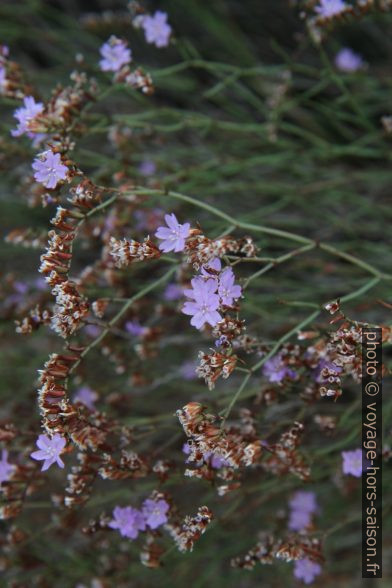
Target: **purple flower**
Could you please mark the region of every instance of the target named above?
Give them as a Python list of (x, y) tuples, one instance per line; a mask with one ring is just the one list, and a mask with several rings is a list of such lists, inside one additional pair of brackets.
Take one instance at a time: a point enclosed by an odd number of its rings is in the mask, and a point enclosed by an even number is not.
[(289, 502), (291, 510), (288, 525), (289, 529), (295, 531), (300, 531), (307, 527), (311, 523), (312, 515), (317, 509), (316, 497), (313, 492), (297, 491)]
[(15, 469), (15, 465), (9, 463), (8, 460), (8, 451), (6, 450), (2, 450), (2, 457), (0, 461), (0, 487), (3, 482), (7, 482), (10, 478), (12, 474)]
[(78, 389), (75, 394), (73, 398), (73, 402), (79, 402), (83, 404), (92, 411), (95, 411), (96, 407), (94, 406), (94, 402), (98, 400), (98, 394), (88, 386), (83, 386)]
[(34, 135), (29, 129), (28, 125), (30, 121), (34, 119), (36, 116), (42, 112), (44, 107), (42, 103), (35, 101), (34, 97), (30, 96), (26, 96), (24, 99), (24, 106), (19, 108), (14, 111), (14, 116), (18, 121), (17, 128), (11, 131), (11, 136), (17, 137), (27, 133), (30, 137)]
[(89, 337), (96, 338), (99, 336), (102, 331), (102, 329), (99, 325), (93, 324), (89, 324), (85, 327), (84, 331)]
[(197, 364), (191, 361), (186, 361), (180, 368), (179, 372), (182, 377), (186, 380), (191, 380), (196, 378), (196, 370)]
[(170, 26), (167, 22), (167, 13), (157, 10), (153, 16), (145, 16), (142, 21), (141, 24), (144, 30), (146, 42), (155, 44), (159, 48), (168, 46), (170, 35), (172, 30)]
[(61, 163), (61, 157), (59, 153), (53, 153), (50, 149), (37, 157), (33, 162), (32, 166), (35, 171), (34, 178), (48, 189), (52, 189), (56, 187), (58, 182), (67, 178), (68, 168)]
[(178, 252), (183, 251), (185, 247), (185, 239), (189, 236), (190, 224), (188, 223), (180, 224), (174, 214), (165, 214), (165, 220), (168, 227), (159, 227), (154, 235), (159, 239), (164, 241), (159, 245), (159, 249), (166, 253), (171, 251)]
[(306, 558), (295, 561), (294, 568), (294, 577), (302, 581), (306, 584), (310, 584), (314, 581), (315, 577), (321, 573), (321, 566), (307, 558)]
[(287, 366), (283, 361), (281, 357), (281, 354), (277, 354), (266, 361), (263, 367), (263, 375), (271, 382), (281, 382), (285, 377), (291, 378), (295, 378), (296, 373)]
[(217, 310), (220, 304), (218, 295), (215, 293), (217, 288), (217, 280), (213, 279), (205, 279), (200, 277), (196, 277), (191, 281), (193, 289), (185, 291), (186, 295), (194, 299), (192, 302), (186, 302), (182, 308), (182, 312), (188, 315), (192, 315), (191, 324), (200, 330), (206, 322), (214, 327), (222, 318)]
[(144, 531), (146, 527), (146, 522), (142, 513), (138, 510), (132, 507), (120, 507), (116, 506), (113, 511), (113, 518), (111, 522), (109, 522), (108, 526), (113, 529), (117, 529), (123, 537), (126, 537), (132, 539), (136, 539), (140, 531)]
[(135, 228), (141, 231), (147, 230), (148, 232), (153, 231), (157, 229), (161, 223), (163, 219), (163, 210), (159, 208), (155, 208), (148, 210), (135, 210), (134, 215), (137, 221)]
[(141, 326), (139, 322), (135, 320), (133, 321), (127, 321), (125, 324), (125, 328), (127, 332), (134, 336), (139, 336), (143, 335), (146, 331), (146, 327)]
[(310, 525), (312, 518), (311, 514), (309, 512), (301, 511), (291, 511), (288, 523), (288, 528), (293, 531), (300, 531), (304, 529)]
[[(203, 459), (205, 462), (209, 462), (211, 467), (215, 469), (220, 469), (221, 467), (225, 467), (230, 465), (226, 459), (219, 455), (212, 452), (207, 452), (203, 454)], [(186, 455), (190, 455), (191, 449), (188, 443), (184, 443), (182, 450)], [(188, 460), (185, 462), (187, 463), (190, 461)]]
[(314, 513), (318, 509), (315, 493), (310, 491), (297, 491), (291, 499), (289, 503), (291, 508), (295, 510), (300, 510), (304, 512)]
[(172, 301), (177, 300), (182, 297), (183, 291), (181, 287), (174, 283), (169, 283), (171, 284), (168, 284), (165, 290), (163, 295), (165, 299), (165, 300)]
[(0, 89), (1, 89), (5, 88), (7, 81), (7, 75), (6, 68), (3, 66), (5, 65), (0, 64)]
[(335, 58), (335, 64), (338, 69), (344, 72), (355, 72), (364, 67), (364, 62), (361, 56), (355, 53), (352, 49), (348, 48), (342, 48), (337, 54)]
[(315, 7), (315, 10), (320, 16), (327, 17), (335, 16), (345, 10), (347, 6), (343, 0), (319, 0), (319, 5)]
[(147, 177), (155, 174), (156, 170), (156, 165), (154, 161), (150, 160), (145, 160), (143, 161), (142, 161), (138, 168), (139, 173), (142, 175)]
[[(206, 277), (210, 277), (215, 274), (214, 273), (222, 271), (221, 270), (221, 262), (219, 258), (214, 258), (208, 263), (201, 267), (201, 275), (205, 276)], [(209, 270), (215, 270), (215, 272), (214, 271), (210, 272)]]
[(166, 514), (169, 509), (169, 505), (166, 501), (162, 499), (157, 501), (150, 499), (144, 500), (142, 511), (145, 518), (146, 524), (153, 530), (157, 528), (163, 524), (167, 522), (168, 518)]
[(219, 280), (218, 293), (221, 299), (221, 303), (225, 305), (229, 306), (233, 304), (234, 299), (238, 299), (241, 295), (242, 291), (240, 286), (234, 284), (235, 278), (234, 274), (231, 268), (227, 267), (220, 275)]
[(101, 46), (100, 51), (101, 55), (103, 58), (99, 63), (102, 71), (111, 71), (116, 72), (120, 70), (123, 66), (131, 61), (131, 51), (127, 46), (126, 42), (114, 36), (111, 36), (108, 41)]
[(325, 359), (321, 359), (318, 365), (314, 371), (314, 378), (316, 382), (321, 383), (325, 383), (329, 380), (322, 375), (322, 371), (326, 368), (330, 371), (336, 373), (337, 376), (342, 370), (342, 366), (338, 366), (334, 363), (330, 361)]
[(46, 435), (39, 435), (36, 445), (38, 446), (39, 450), (31, 453), (31, 457), (36, 460), (44, 460), (44, 462), (41, 471), (46, 471), (50, 466), (56, 462), (59, 467), (64, 468), (64, 464), (60, 457), (60, 455), (66, 444), (66, 440), (61, 435), (56, 433), (52, 438)]
[(221, 456), (217, 454), (211, 453), (210, 455), (206, 454), (203, 455), (204, 459), (207, 459), (207, 455), (210, 460), (210, 464), (212, 468), (217, 469), (228, 466), (230, 465), (228, 461), (224, 458)]
[(362, 477), (362, 450), (360, 449), (350, 451), (342, 451), (341, 454), (343, 459), (342, 468), (343, 473), (347, 475), (351, 475), (357, 477)]

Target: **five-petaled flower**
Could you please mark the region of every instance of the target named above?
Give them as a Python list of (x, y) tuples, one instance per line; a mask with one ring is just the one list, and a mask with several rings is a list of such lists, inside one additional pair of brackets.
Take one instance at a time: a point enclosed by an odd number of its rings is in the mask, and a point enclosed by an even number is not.
[(38, 446), (39, 450), (31, 453), (31, 457), (36, 460), (44, 460), (41, 470), (46, 471), (52, 464), (56, 463), (60, 468), (64, 468), (64, 463), (60, 457), (60, 455), (66, 445), (66, 439), (56, 432), (51, 438), (48, 436), (43, 434), (39, 435), (36, 445)]
[(17, 137), (26, 134), (32, 138), (33, 134), (29, 128), (29, 124), (38, 114), (42, 113), (44, 107), (41, 102), (35, 102), (34, 97), (30, 96), (25, 96), (24, 99), (24, 106), (19, 108), (15, 110), (14, 117), (18, 120), (18, 124), (16, 129), (11, 130), (12, 136)]
[(184, 250), (185, 246), (185, 241), (189, 234), (190, 227), (189, 223), (180, 224), (174, 214), (165, 214), (165, 220), (168, 227), (159, 227), (154, 235), (163, 242), (158, 245), (160, 250), (166, 253), (171, 251), (180, 252)]
[(341, 454), (343, 459), (342, 468), (343, 473), (357, 477), (361, 477), (363, 468), (362, 465), (362, 451), (360, 448), (355, 450), (349, 451), (343, 451)]
[(131, 51), (127, 46), (126, 42), (114, 36), (111, 36), (108, 41), (101, 46), (100, 51), (102, 58), (99, 63), (102, 71), (111, 71), (116, 72), (131, 61)]
[(170, 26), (167, 22), (167, 13), (160, 11), (156, 11), (154, 15), (143, 17), (141, 24), (144, 30), (146, 42), (155, 44), (159, 48), (168, 46), (171, 32), (172, 30)]
[(161, 499), (156, 501), (157, 500), (148, 499), (144, 501), (142, 511), (145, 519), (146, 524), (153, 530), (166, 523), (168, 519), (167, 514), (166, 514), (169, 509), (169, 505), (166, 501)]
[(306, 584), (311, 584), (314, 580), (321, 572), (321, 566), (307, 558), (306, 558), (295, 561), (294, 568), (294, 575), (296, 579), (302, 580)]
[(200, 330), (206, 322), (214, 327), (222, 318), (218, 311), (220, 304), (219, 297), (216, 293), (217, 287), (217, 279), (205, 279), (201, 277), (197, 277), (191, 280), (192, 290), (185, 290), (185, 294), (194, 300), (185, 303), (182, 309), (183, 314), (192, 315), (191, 324)]
[(143, 513), (132, 507), (122, 507), (116, 506), (113, 511), (113, 519), (107, 524), (110, 528), (118, 530), (122, 536), (132, 539), (136, 539), (140, 531), (145, 530), (146, 524)]
[(12, 474), (15, 469), (15, 465), (12, 464), (8, 462), (8, 451), (6, 450), (2, 450), (2, 456), (0, 462), (0, 487), (3, 482), (7, 482), (10, 478)]
[(61, 161), (61, 157), (59, 153), (54, 153), (50, 150), (43, 153), (36, 158), (33, 163), (32, 166), (35, 171), (34, 177), (36, 181), (43, 184), (46, 188), (51, 189), (55, 188), (57, 186), (58, 182), (66, 179), (68, 174), (68, 169)]

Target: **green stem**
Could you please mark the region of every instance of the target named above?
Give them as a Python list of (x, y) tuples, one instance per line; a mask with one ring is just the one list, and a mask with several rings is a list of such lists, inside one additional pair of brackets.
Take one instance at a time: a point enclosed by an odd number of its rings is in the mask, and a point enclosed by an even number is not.
[[(252, 224), (234, 218), (211, 205), (186, 195), (173, 191), (168, 191), (138, 187), (128, 195), (141, 194), (152, 196), (161, 196), (174, 198), (201, 208), (224, 220), (229, 224), (242, 229), (272, 235), (307, 245), (310, 249), (316, 246), (321, 249), (354, 265), (381, 279), (392, 280), (392, 275), (384, 273), (375, 268), (366, 262), (350, 254), (344, 252), (329, 244), (321, 243), (294, 233), (261, 225)], [(124, 197), (128, 194), (124, 192)]]
[(79, 359), (74, 363), (69, 371), (69, 375), (79, 366), (83, 358), (88, 354), (90, 350), (97, 346), (106, 336), (110, 332), (111, 328), (115, 325), (128, 310), (134, 302), (141, 298), (146, 294), (163, 284), (172, 276), (177, 269), (177, 266), (167, 271), (164, 275), (138, 292), (126, 301), (126, 302), (113, 318), (110, 321), (107, 326), (98, 337), (91, 342), (83, 351), (80, 355)]

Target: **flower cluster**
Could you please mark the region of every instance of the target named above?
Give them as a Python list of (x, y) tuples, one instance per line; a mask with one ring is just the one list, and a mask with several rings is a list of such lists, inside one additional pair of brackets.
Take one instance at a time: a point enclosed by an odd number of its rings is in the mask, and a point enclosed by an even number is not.
[(214, 260), (206, 266), (207, 270), (202, 267), (203, 274), (194, 278), (191, 282), (192, 288), (184, 291), (185, 295), (191, 299), (191, 302), (186, 302), (182, 310), (186, 315), (192, 315), (191, 324), (200, 330), (206, 323), (214, 327), (223, 319), (218, 309), (223, 306), (232, 306), (235, 300), (241, 296), (241, 287), (234, 284), (235, 277), (232, 269), (228, 267), (215, 277), (211, 277), (206, 271), (211, 267), (215, 270), (218, 264), (220, 270), (220, 261), (216, 264)]
[(197, 515), (193, 516), (187, 515), (183, 521), (177, 524), (173, 523), (166, 526), (167, 529), (174, 540), (180, 552), (192, 551), (195, 541), (197, 541), (206, 530), (213, 518), (213, 514), (207, 506), (203, 506), (198, 509)]
[(126, 507), (115, 507), (113, 514), (113, 519), (109, 522), (108, 526), (119, 531), (121, 536), (136, 540), (140, 531), (144, 531), (148, 528), (154, 530), (165, 524), (168, 520), (167, 513), (170, 507), (168, 503), (163, 499), (153, 500), (155, 499), (146, 499), (143, 504), (141, 510), (139, 510), (130, 506)]
[(136, 89), (140, 89), (145, 94), (151, 94), (154, 90), (152, 80), (149, 74), (144, 72), (142, 68), (138, 67), (131, 72), (129, 65), (132, 60), (132, 51), (127, 47), (127, 42), (112, 35), (100, 48), (101, 58), (99, 63), (101, 71), (114, 73), (113, 81), (116, 83), (124, 83)]
[(61, 336), (65, 338), (70, 336), (79, 328), (83, 325), (83, 321), (89, 312), (89, 304), (87, 300), (79, 291), (75, 283), (68, 280), (54, 286), (52, 292), (56, 299), (56, 304), (52, 318), (52, 328)]
[(110, 250), (110, 254), (115, 260), (116, 267), (121, 268), (127, 267), (129, 265), (134, 262), (139, 262), (147, 260), (158, 259), (161, 255), (161, 253), (157, 246), (148, 238), (147, 238), (141, 243), (137, 241), (128, 239), (118, 240), (112, 237), (109, 244)]
[(316, 539), (311, 539), (305, 536), (290, 536), (284, 539), (275, 537), (271, 535), (264, 534), (261, 540), (243, 556), (232, 559), (231, 566), (252, 570), (258, 562), (263, 565), (273, 563), (274, 559), (282, 560), (288, 562), (294, 561), (294, 568), (293, 573), (295, 578), (302, 580), (307, 584), (313, 582), (316, 576), (321, 573), (321, 568), (320, 564), (323, 560), (321, 549), (320, 541)]

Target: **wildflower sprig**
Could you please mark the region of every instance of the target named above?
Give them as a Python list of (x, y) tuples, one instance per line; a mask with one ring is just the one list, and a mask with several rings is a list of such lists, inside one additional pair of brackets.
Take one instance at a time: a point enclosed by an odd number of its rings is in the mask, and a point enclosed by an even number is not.
[[(159, 10), (150, 14), (138, 3), (130, 3), (131, 20), (122, 14), (88, 15), (81, 19), (85, 28), (93, 31), (94, 55), (78, 55), (68, 82), (55, 86), (51, 93), (29, 86), (4, 45), (0, 50), (0, 94), (17, 102), (6, 140), (23, 159), (23, 187), (30, 205), (50, 210), (46, 249), (40, 258), (40, 286), (22, 282), (8, 274), (4, 281), (5, 317), (15, 317), (18, 336), (34, 333), (47, 354), (36, 385), (42, 433), (35, 418), (23, 427), (0, 423), (0, 441), (5, 445), (0, 463), (1, 517), (11, 519), (27, 508), (56, 508), (50, 529), (83, 534), (98, 556), (94, 582), (117, 581), (117, 571), (126, 583), (130, 553), (138, 551), (143, 565), (158, 568), (165, 557), (170, 566), (173, 548), (184, 553), (215, 539), (214, 531), (233, 519), (240, 536), (254, 535), (255, 547), (230, 549), (231, 565), (248, 569), (277, 561), (292, 562), (294, 578), (309, 585), (323, 573), (325, 541), (337, 528), (324, 515), (326, 489), (343, 501), (357, 492), (362, 466), (350, 390), (361, 382), (360, 337), (365, 321), (356, 320), (364, 308), (348, 304), (377, 289), (385, 293), (392, 276), (380, 257), (373, 265), (375, 242), (360, 250), (329, 235), (329, 209), (316, 231), (306, 216), (315, 200), (330, 190), (341, 210), (339, 236), (346, 230), (342, 191), (350, 158), (354, 160), (352, 183), (360, 198), (368, 158), (385, 168), (387, 148), (371, 107), (350, 87), (368, 74), (367, 57), (347, 47), (331, 52), (318, 44), (307, 62), (278, 49), (284, 63), (272, 66), (243, 59), (234, 64), (201, 58), (193, 45), (176, 37), (172, 17)], [(369, 4), (322, 0), (305, 4), (300, 15), (318, 43), (337, 27), (370, 13)], [(134, 38), (151, 50), (180, 60), (151, 71), (135, 61), (142, 53)], [(9, 244), (42, 247), (44, 234), (17, 228), (8, 237)], [(34, 540), (14, 527), (7, 536), (6, 555)], [(53, 482), (58, 486), (48, 502), (35, 496)], [(392, 343), (391, 325), (382, 324), (385, 345)], [(28, 418), (19, 406), (14, 417)], [(247, 193), (253, 194), (252, 209), (247, 206)], [(189, 88), (201, 90), (190, 101)], [(327, 113), (336, 107), (331, 125)], [(54, 350), (53, 334), (60, 335)], [(206, 501), (196, 495), (206, 490)]]

